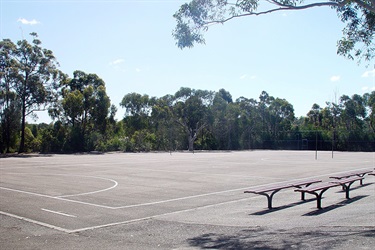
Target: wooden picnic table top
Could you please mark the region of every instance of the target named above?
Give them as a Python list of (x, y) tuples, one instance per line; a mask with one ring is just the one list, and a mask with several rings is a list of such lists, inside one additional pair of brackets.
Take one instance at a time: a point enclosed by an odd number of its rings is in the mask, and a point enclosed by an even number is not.
[(339, 180), (331, 181), (331, 183), (337, 183), (341, 185), (341, 184), (345, 184), (351, 182), (353, 182), (357, 180), (361, 180), (365, 178), (364, 177), (356, 176), (350, 176), (352, 177), (344, 178)]
[(244, 193), (262, 193), (274, 191), (278, 191), (282, 189), (290, 188), (295, 187), (299, 187), (303, 185), (307, 185), (315, 183), (321, 182), (321, 180), (315, 179), (308, 179), (310, 180), (305, 180), (293, 181), (282, 183), (273, 184), (260, 187), (256, 187), (252, 189), (247, 189), (249, 190), (244, 191)]
[(256, 187), (252, 189), (247, 189), (249, 190), (244, 191), (244, 193), (261, 193), (273, 191), (279, 190), (292, 187), (290, 184), (286, 183), (281, 183), (277, 184), (276, 184), (259, 187)]
[(338, 186), (341, 184), (330, 182), (326, 183), (321, 183), (314, 185), (297, 189), (294, 191), (303, 192), (313, 192), (329, 188), (336, 186)]
[(372, 170), (367, 170), (369, 169), (365, 170), (361, 170), (351, 171), (339, 174), (333, 175), (328, 178), (331, 178), (338, 179), (345, 178), (357, 175), (363, 175), (367, 173), (371, 173), (373, 171)]
[(303, 180), (290, 182), (290, 185), (294, 187), (298, 187), (304, 185), (308, 185), (310, 184), (322, 182), (322, 180), (318, 179), (306, 179), (308, 180)]

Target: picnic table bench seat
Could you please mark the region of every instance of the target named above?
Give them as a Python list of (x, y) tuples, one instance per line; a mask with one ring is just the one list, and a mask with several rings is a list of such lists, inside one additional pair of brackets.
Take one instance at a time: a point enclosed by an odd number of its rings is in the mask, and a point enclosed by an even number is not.
[(357, 176), (353, 176), (351, 177), (342, 179), (326, 183), (321, 183), (302, 188), (297, 189), (294, 191), (304, 193), (309, 193), (315, 195), (317, 199), (317, 208), (319, 209), (323, 208), (321, 206), (321, 201), (323, 193), (329, 189), (336, 186), (342, 186), (345, 191), (346, 195), (346, 198), (349, 199), (349, 193), (350, 187), (354, 182), (358, 180), (361, 181), (365, 178), (363, 177)]
[(375, 176), (375, 170), (374, 170), (369, 173), (368, 174), (368, 175), (372, 175)]
[[(339, 180), (345, 178), (354, 177), (352, 176), (364, 177), (364, 175), (368, 174), (372, 172), (373, 172), (373, 170), (367, 169), (363, 170), (361, 170), (351, 171), (343, 173), (330, 176), (329, 178), (335, 179)], [(363, 185), (363, 179), (360, 180), (360, 185)]]
[[(321, 182), (321, 180), (315, 179), (312, 179), (308, 180), (303, 180), (281, 183), (270, 185), (259, 187), (255, 187), (255, 188), (244, 191), (244, 193), (252, 193), (266, 196), (267, 198), (268, 204), (268, 208), (272, 210), (272, 199), (274, 195), (278, 192), (283, 189), (292, 188), (298, 188), (307, 187), (315, 183)], [(304, 193), (301, 193), (301, 199), (304, 200)]]
[(332, 181), (332, 183), (336, 183), (342, 186), (344, 191), (346, 192), (346, 198), (349, 199), (349, 193), (350, 187), (355, 181), (359, 180), (361, 183), (364, 178), (364, 177), (357, 176), (353, 176), (351, 177), (334, 181)]

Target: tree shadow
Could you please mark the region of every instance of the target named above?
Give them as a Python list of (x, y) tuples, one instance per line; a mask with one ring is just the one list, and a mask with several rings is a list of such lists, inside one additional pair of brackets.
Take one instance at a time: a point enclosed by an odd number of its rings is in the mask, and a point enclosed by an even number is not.
[(323, 209), (318, 209), (308, 213), (307, 213), (302, 216), (315, 216), (323, 214), (333, 210), (339, 208), (357, 201), (362, 199), (368, 196), (369, 195), (360, 195), (362, 196), (358, 196), (348, 199), (346, 199), (336, 204), (333, 204), (329, 206), (325, 207), (321, 208)]
[(31, 154), (25, 153), (20, 153), (22, 154), (14, 153), (7, 153), (3, 154), (0, 154), (0, 158), (28, 158), (45, 157), (52, 157), (52, 154), (45, 154), (29, 153)]
[[(306, 229), (276, 230), (273, 231), (260, 228), (255, 229), (243, 230), (231, 235), (219, 233), (207, 233), (187, 240), (188, 244), (193, 247), (198, 247), (201, 249), (233, 249), (237, 250), (248, 249), (260, 250), (289, 249), (331, 249), (339, 246), (347, 241), (353, 242), (353, 238), (359, 242), (366, 242), (365, 236), (371, 239), (375, 237), (375, 230), (373, 227), (364, 229), (363, 227), (351, 228), (338, 228), (328, 229), (324, 231), (320, 230), (315, 230), (310, 228)], [(355, 242), (353, 243), (355, 247)]]

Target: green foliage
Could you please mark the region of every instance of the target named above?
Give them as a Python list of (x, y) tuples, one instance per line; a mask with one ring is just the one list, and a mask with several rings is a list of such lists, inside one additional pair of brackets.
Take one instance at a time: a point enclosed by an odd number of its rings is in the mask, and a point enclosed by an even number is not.
[(31, 44), (25, 39), (19, 41), (15, 44), (7, 38), (0, 42), (0, 51), (2, 72), (1, 85), (6, 87), (6, 93), (15, 93), (15, 99), (18, 103), (20, 109), (21, 119), (21, 136), (19, 152), (25, 152), (25, 147), (26, 133), (25, 129), (27, 116), (32, 116), (36, 110), (44, 110), (49, 104), (55, 100), (57, 93), (58, 83), (64, 75), (57, 69), (58, 64), (52, 52), (52, 51), (40, 47), (41, 42), (37, 37), (37, 33), (31, 33), (33, 40)]
[[(53, 113), (58, 119), (67, 123), (71, 126), (69, 133), (69, 140), (66, 146), (69, 150), (74, 152), (79, 151), (91, 151), (95, 149), (106, 140), (107, 133), (107, 125), (113, 125), (113, 118), (116, 112), (115, 108), (111, 107), (110, 100), (107, 94), (104, 81), (95, 74), (87, 74), (82, 71), (75, 71), (72, 78), (67, 78), (61, 83), (62, 91), (62, 99), (55, 105)], [(114, 128), (109, 126), (108, 131)]]
[(373, 41), (374, 34), (375, 30), (375, 12), (370, 10), (364, 6), (359, 4), (354, 1), (348, 1), (348, 3), (342, 6), (337, 7), (337, 11), (338, 15), (342, 22), (343, 22), (347, 25), (343, 30), (343, 38), (338, 41), (337, 48), (338, 46), (337, 53), (350, 59), (358, 58), (359, 60), (363, 59), (369, 61), (374, 57), (375, 49), (375, 45)]
[(358, 58), (359, 63), (363, 59), (370, 61), (375, 55), (375, 47), (373, 42), (373, 38), (375, 29), (375, 6), (374, 1), (358, 0), (340, 1), (342, 0), (332, 0), (319, 2), (307, 3), (303, 0), (275, 0), (271, 1), (249, 0), (240, 0), (236, 1), (224, 0), (191, 0), (190, 3), (183, 4), (173, 16), (176, 20), (176, 26), (172, 33), (176, 41), (176, 45), (180, 48), (192, 48), (196, 43), (201, 44), (205, 44), (204, 34), (212, 24), (222, 24), (232, 19), (242, 17), (266, 14), (278, 11), (293, 10), (300, 10), (317, 7), (326, 6), (335, 9), (341, 21), (347, 25), (342, 31), (343, 37), (337, 42), (337, 53), (350, 59)]

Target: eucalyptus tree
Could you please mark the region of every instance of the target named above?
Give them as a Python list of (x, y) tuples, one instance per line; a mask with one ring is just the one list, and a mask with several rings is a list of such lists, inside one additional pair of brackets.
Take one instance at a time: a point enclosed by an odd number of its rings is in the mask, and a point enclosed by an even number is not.
[(271, 119), (271, 115), (269, 111), (270, 104), (274, 101), (274, 97), (269, 95), (266, 91), (262, 91), (259, 97), (258, 109), (260, 113), (260, 120), (262, 125), (261, 128), (262, 139), (265, 140), (270, 140), (271, 138), (272, 128)]
[(368, 109), (368, 115), (367, 119), (369, 123), (369, 125), (373, 133), (375, 133), (375, 91), (370, 92), (372, 93), (368, 93), (364, 95), (364, 98), (366, 102), (366, 105)]
[(173, 32), (178, 48), (193, 47), (195, 43), (205, 43), (204, 34), (212, 24), (223, 24), (233, 19), (251, 16), (265, 15), (273, 12), (282, 11), (301, 10), (319, 7), (326, 7), (331, 8), (337, 12), (338, 18), (347, 25), (342, 31), (343, 35), (337, 44), (337, 53), (351, 59), (358, 58), (359, 62), (362, 59), (369, 60), (375, 56), (375, 51), (373, 39), (375, 28), (375, 0), (326, 0), (309, 2), (302, 0), (199, 0), (193, 0), (182, 5), (178, 11), (174, 14), (177, 24)]
[(56, 111), (62, 121), (63, 120), (72, 125), (73, 131), (73, 139), (76, 143), (73, 150), (87, 150), (91, 148), (88, 143), (89, 143), (87, 135), (97, 133), (104, 135), (106, 130), (106, 126), (110, 109), (110, 99), (106, 92), (105, 82), (95, 74), (87, 74), (82, 71), (73, 71), (73, 78), (68, 78), (61, 84), (62, 88), (62, 99), (60, 102), (60, 110)]
[(12, 73), (8, 76), (12, 78), (10, 88), (15, 94), (20, 106), (21, 114), (21, 138), (19, 148), (19, 154), (25, 151), (25, 137), (26, 117), (31, 116), (36, 117), (35, 111), (47, 110), (48, 105), (56, 101), (57, 95), (58, 85), (63, 75), (58, 69), (58, 63), (55, 58), (52, 51), (41, 47), (41, 43), (36, 33), (30, 33), (33, 39), (30, 44), (26, 39), (18, 41), (15, 45), (10, 39), (5, 39), (0, 42), (0, 47), (2, 58), (5, 53), (7, 56), (7, 70)]
[(133, 146), (133, 150), (150, 150), (154, 149), (155, 135), (151, 123), (151, 116), (152, 108), (155, 102), (155, 97), (150, 97), (146, 94), (142, 95), (137, 93), (130, 93), (124, 96), (120, 104), (125, 110), (125, 115), (123, 120), (126, 128), (127, 133)]
[(142, 95), (138, 93), (129, 93), (124, 96), (120, 104), (121, 107), (125, 108), (125, 114), (124, 119), (128, 125), (129, 128), (134, 132), (138, 130), (147, 129), (149, 123), (149, 119), (151, 115), (152, 106), (156, 98), (150, 97), (146, 94)]
[(173, 95), (168, 94), (164, 96), (155, 99), (155, 103), (152, 107), (151, 118), (152, 122), (155, 132), (157, 138), (156, 145), (157, 148), (169, 151), (174, 151), (180, 147), (179, 138), (178, 128), (172, 113), (173, 102), (174, 98)]
[(182, 128), (186, 135), (188, 143), (188, 150), (193, 152), (194, 148), (194, 142), (197, 138), (198, 134), (208, 125), (208, 119), (210, 111), (210, 107), (212, 103), (214, 95), (212, 91), (191, 89), (191, 88), (182, 87), (174, 94), (172, 106), (170, 107), (171, 113), (175, 122)]
[(342, 124), (345, 130), (350, 131), (358, 131), (362, 130), (364, 118), (366, 117), (366, 110), (364, 101), (362, 97), (363, 96), (357, 95), (359, 94), (355, 94), (351, 97), (350, 97), (346, 95), (341, 96), (340, 99), (340, 104), (342, 107), (343, 112), (342, 113), (340, 117), (341, 119)]
[(285, 139), (285, 132), (289, 132), (295, 119), (293, 105), (286, 100), (279, 98), (275, 98), (271, 103), (269, 107), (269, 112), (271, 115), (272, 122), (271, 120), (272, 131), (275, 140)]
[(15, 140), (18, 136), (20, 125), (21, 118), (20, 111), (20, 106), (18, 101), (17, 96), (13, 89), (12, 89), (15, 83), (16, 78), (14, 77), (17, 72), (16, 68), (14, 67), (16, 62), (12, 57), (9, 49), (5, 48), (7, 44), (1, 42), (0, 57), (0, 126), (1, 130), (0, 137), (0, 153), (5, 152), (10, 152), (10, 148), (15, 146)]
[(260, 136), (262, 128), (261, 120), (261, 116), (258, 107), (258, 103), (255, 99), (251, 98), (240, 97), (236, 100), (236, 104), (239, 106), (240, 114), (240, 124), (242, 133), (241, 135), (243, 148), (249, 149), (254, 148), (258, 146), (261, 138)]
[(320, 127), (322, 124), (322, 109), (318, 104), (314, 103), (311, 109), (307, 114), (307, 118), (309, 119), (310, 123), (311, 123), (316, 127)]
[(211, 109), (212, 110), (213, 124), (213, 133), (216, 139), (218, 145), (216, 146), (220, 149), (234, 149), (239, 148), (239, 119), (239, 109), (237, 104), (232, 101), (232, 96), (229, 92), (224, 89), (220, 89), (215, 95)]

